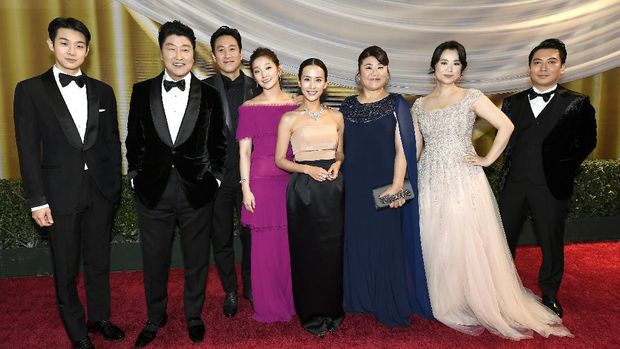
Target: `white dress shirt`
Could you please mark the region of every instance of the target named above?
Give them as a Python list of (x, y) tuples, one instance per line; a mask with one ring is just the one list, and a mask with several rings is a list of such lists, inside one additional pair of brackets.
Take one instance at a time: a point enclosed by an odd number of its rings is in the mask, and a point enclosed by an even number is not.
[[(183, 91), (176, 87), (173, 87), (170, 91), (166, 91), (163, 85), (163, 81), (166, 80), (177, 82), (168, 75), (167, 71), (164, 71), (164, 76), (162, 80), (162, 101), (170, 135), (173, 143), (175, 142), (188, 104), (191, 80), (191, 73), (188, 73), (183, 79), (185, 82), (185, 90)], [(220, 179), (216, 179), (219, 188), (221, 183)], [(131, 183), (133, 189), (133, 180), (132, 178)]]
[[(53, 70), (55, 80), (70, 113), (79, 133), (82, 143), (84, 140), (88, 116), (88, 106), (86, 86), (81, 88), (73, 81), (63, 88), (59, 79), (59, 74), (63, 72), (54, 65)], [(81, 70), (74, 76), (79, 76), (82, 75)]]
[(185, 90), (183, 91), (176, 87), (173, 87), (170, 91), (166, 91), (163, 85), (164, 80), (174, 81), (165, 70), (162, 82), (162, 101), (170, 135), (173, 143), (175, 142), (179, 130), (188, 104), (191, 79), (191, 73), (188, 73), (183, 79), (185, 82)]
[[(57, 85), (60, 91), (64, 101), (68, 109), (80, 136), (82, 143), (84, 143), (86, 129), (88, 117), (88, 105), (86, 85), (81, 88), (74, 81), (70, 82), (67, 86), (63, 87), (60, 82), (59, 77), (59, 73), (63, 73), (55, 64), (53, 67), (53, 74)], [(49, 207), (49, 204), (42, 205), (30, 209), (33, 211)], [(73, 76), (78, 76), (82, 75), (81, 69)], [(87, 171), (88, 167), (85, 162), (84, 169)]]
[[(553, 98), (554, 98), (555, 94), (554, 92), (546, 102), (544, 100), (541, 96), (529, 100), (530, 104), (531, 108), (535, 118), (539, 117), (538, 116), (547, 105)], [(539, 91), (536, 87), (532, 87), (532, 89), (537, 93), (541, 93), (539, 94), (545, 93), (549, 91), (555, 90), (557, 88), (557, 84), (551, 88), (544, 91)], [(528, 98), (529, 99), (529, 95)]]

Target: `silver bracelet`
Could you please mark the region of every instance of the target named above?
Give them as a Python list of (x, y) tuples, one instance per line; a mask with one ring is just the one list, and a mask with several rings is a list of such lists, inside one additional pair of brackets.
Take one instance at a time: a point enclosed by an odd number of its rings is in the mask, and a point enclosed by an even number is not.
[(248, 181), (248, 178), (241, 178), (239, 181), (240, 185), (241, 184)]

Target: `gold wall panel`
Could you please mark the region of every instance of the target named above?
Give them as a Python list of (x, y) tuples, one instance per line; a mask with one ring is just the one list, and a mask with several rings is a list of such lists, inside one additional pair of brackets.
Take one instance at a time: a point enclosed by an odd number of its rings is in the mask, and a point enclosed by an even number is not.
[[(119, 129), (123, 142), (126, 135), (126, 123), (132, 86), (136, 82), (155, 76), (163, 69), (156, 38), (158, 25), (128, 9), (115, 0), (1, 0), (0, 5), (0, 40), (6, 49), (0, 51), (1, 80), (0, 85), (0, 178), (19, 178), (19, 170), (13, 124), (13, 94), (17, 82), (45, 72), (54, 63), (53, 56), (46, 44), (48, 23), (57, 16), (70, 16), (82, 20), (90, 29), (92, 36), (89, 56), (83, 69), (88, 75), (104, 81), (113, 87), (116, 95), (119, 115)], [(566, 83), (566, 87), (589, 95), (597, 111), (598, 131), (598, 145), (593, 154), (592, 158), (620, 158), (620, 101), (617, 97), (620, 93), (620, 67), (585, 79)], [(196, 52), (196, 65), (195, 72), (201, 79), (213, 74), (214, 69), (208, 42), (198, 44)], [(487, 122), (481, 121), (476, 124), (474, 139), (477, 149), (484, 151), (493, 141), (494, 131)], [(336, 108), (345, 97), (357, 93), (355, 89), (330, 84), (325, 103)], [(283, 85), (288, 92), (297, 93), (296, 71), (285, 76)], [(495, 95), (489, 97), (500, 106), (503, 95)], [(406, 96), (411, 103), (417, 96)]]

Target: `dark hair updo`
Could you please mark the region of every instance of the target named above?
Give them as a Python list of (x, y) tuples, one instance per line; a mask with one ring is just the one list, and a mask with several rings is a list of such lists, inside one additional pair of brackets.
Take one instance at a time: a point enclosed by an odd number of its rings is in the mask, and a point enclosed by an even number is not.
[(389, 59), (387, 53), (379, 46), (375, 45), (368, 47), (361, 52), (358, 58), (358, 74), (361, 67), (363, 60), (369, 57), (373, 57), (377, 59), (382, 65), (387, 66), (389, 65)]
[(279, 60), (277, 56), (271, 49), (263, 47), (258, 47), (258, 48), (254, 50), (250, 57), (250, 68), (253, 69), (253, 64), (256, 59), (260, 57), (267, 57), (271, 60), (273, 61), (276, 66), (279, 66), (280, 64)]
[(466, 55), (466, 51), (463, 45), (456, 41), (452, 40), (441, 43), (441, 44), (436, 47), (433, 53), (431, 61), (430, 66), (429, 74), (435, 74), (435, 66), (439, 61), (443, 52), (446, 50), (456, 50), (458, 54), (461, 65), (461, 73), (466, 69), (467, 65)]
[(308, 58), (301, 63), (298, 72), (298, 78), (301, 80), (303, 70), (305, 67), (314, 65), (319, 67), (323, 70), (325, 77), (326, 81), (328, 76), (328, 71), (324, 63), (324, 62), (317, 58)]

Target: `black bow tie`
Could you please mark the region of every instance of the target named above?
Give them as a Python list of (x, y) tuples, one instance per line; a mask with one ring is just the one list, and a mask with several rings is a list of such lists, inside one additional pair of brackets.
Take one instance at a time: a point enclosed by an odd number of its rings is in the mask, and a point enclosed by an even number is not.
[(75, 81), (78, 87), (82, 88), (85, 84), (86, 83), (86, 79), (85, 75), (74, 76), (62, 73), (59, 73), (59, 80), (60, 82), (62, 87), (65, 87), (71, 83), (71, 81)]
[(544, 93), (539, 93), (535, 91), (532, 89), (531, 88), (528, 94), (530, 100), (532, 100), (538, 97), (542, 97), (544, 101), (544, 102), (548, 102), (552, 95), (555, 94), (556, 90), (555, 89), (551, 91)]
[(168, 80), (164, 80), (163, 82), (166, 92), (169, 92), (173, 87), (177, 87), (179, 90), (184, 91), (185, 89), (185, 81), (186, 80), (182, 79), (175, 82)]

